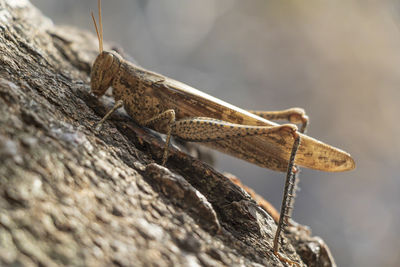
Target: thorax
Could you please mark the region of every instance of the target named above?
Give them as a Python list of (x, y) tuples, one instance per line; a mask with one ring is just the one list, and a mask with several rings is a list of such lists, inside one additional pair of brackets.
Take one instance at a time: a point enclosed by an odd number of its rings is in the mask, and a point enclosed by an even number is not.
[(114, 80), (112, 85), (113, 89), (113, 95), (115, 100), (123, 100), (125, 110), (137, 123), (142, 124), (146, 121), (163, 112), (164, 110), (164, 106), (161, 99), (157, 96), (157, 92), (153, 85), (157, 81), (156, 78), (130, 64), (122, 64), (121, 68), (117, 76)]

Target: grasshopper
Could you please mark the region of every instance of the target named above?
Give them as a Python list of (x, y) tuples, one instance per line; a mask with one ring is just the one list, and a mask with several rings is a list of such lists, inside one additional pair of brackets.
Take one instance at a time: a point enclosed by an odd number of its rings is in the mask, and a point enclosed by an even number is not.
[[(142, 126), (150, 128), (166, 135), (166, 139), (162, 162), (164, 166), (168, 158), (168, 151), (171, 135), (186, 141), (198, 142), (212, 148), (263, 167), (282, 172), (286, 172), (286, 180), (280, 216), (274, 240), (273, 251), (280, 259), (293, 264), (298, 264), (282, 257), (278, 253), (280, 232), (287, 223), (290, 217), (294, 199), (297, 165), (313, 169), (332, 172), (348, 171), (355, 167), (355, 163), (349, 154), (339, 149), (323, 143), (304, 134), (309, 119), (302, 108), (293, 108), (281, 111), (250, 111), (239, 108), (207, 94), (185, 84), (145, 69), (125, 60), (116, 51), (103, 51), (103, 33), (101, 15), (101, 0), (98, 1), (99, 28), (92, 12), (92, 18), (94, 22), (99, 44), (99, 54), (93, 64), (91, 75), (91, 92), (98, 97), (103, 96), (109, 87), (113, 88), (112, 94), (115, 100), (115, 105), (96, 126), (97, 131), (104, 122), (115, 110), (123, 107), (136, 123)], [(291, 123), (280, 125), (269, 120), (286, 120)], [(302, 123), (301, 130), (294, 124)]]

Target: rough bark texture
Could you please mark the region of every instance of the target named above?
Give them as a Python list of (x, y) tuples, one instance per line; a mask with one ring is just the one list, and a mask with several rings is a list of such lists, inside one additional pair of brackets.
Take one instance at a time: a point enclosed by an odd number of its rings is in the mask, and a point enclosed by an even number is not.
[[(105, 113), (112, 104), (112, 99), (104, 96), (100, 101), (90, 94), (89, 76), (91, 64), (97, 54), (97, 40), (93, 34), (72, 28), (55, 26), (27, 1), (0, 0), (0, 265), (49, 266), (63, 265), (86, 266), (99, 266), (112, 264), (124, 266), (284, 266), (272, 253), (272, 241), (276, 226), (273, 220), (247, 193), (205, 163), (173, 148), (166, 168), (157, 165), (162, 154), (163, 140), (155, 133), (137, 126), (123, 111), (115, 113), (98, 134), (92, 127)], [(330, 266), (335, 264), (321, 239), (311, 237), (299, 227), (288, 230), (283, 240), (282, 255), (300, 263), (312, 266)]]

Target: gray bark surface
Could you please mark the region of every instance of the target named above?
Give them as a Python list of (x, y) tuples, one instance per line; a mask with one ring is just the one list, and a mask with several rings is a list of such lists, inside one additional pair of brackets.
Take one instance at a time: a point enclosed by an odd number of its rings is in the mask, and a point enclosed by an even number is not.
[[(60, 265), (91, 266), (119, 265), (124, 266), (284, 266), (272, 252), (272, 243), (276, 225), (272, 219), (248, 194), (210, 166), (172, 147), (166, 169), (157, 164), (162, 156), (163, 140), (158, 134), (138, 126), (122, 111), (116, 112), (99, 133), (93, 127), (112, 105), (113, 101), (109, 96), (98, 99), (91, 95), (89, 75), (92, 63), (97, 54), (97, 38), (91, 33), (68, 27), (56, 26), (27, 1), (0, 0), (0, 266), (56, 266)], [(281, 255), (308, 266), (332, 266), (334, 262), (322, 240), (311, 236), (302, 227), (287, 230)]]

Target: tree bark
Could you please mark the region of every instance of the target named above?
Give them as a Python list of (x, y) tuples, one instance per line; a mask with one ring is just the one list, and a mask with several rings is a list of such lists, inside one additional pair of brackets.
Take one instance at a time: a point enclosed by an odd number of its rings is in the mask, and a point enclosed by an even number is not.
[[(113, 100), (106, 96), (100, 100), (90, 94), (89, 76), (92, 63), (97, 54), (97, 38), (92, 34), (75, 28), (55, 26), (27, 1), (0, 0), (0, 243), (0, 265), (47, 266), (67, 265), (86, 266), (120, 265), (125, 266), (261, 266), (284, 266), (272, 252), (272, 242), (276, 227), (274, 220), (242, 189), (207, 164), (173, 147), (166, 168), (157, 164), (162, 156), (163, 140), (158, 134), (136, 125), (123, 111), (117, 112), (104, 125), (101, 132), (96, 132), (93, 127), (112, 105)], [(311, 236), (302, 227), (293, 227), (286, 231), (281, 251), (282, 255), (303, 265), (314, 266), (331, 266), (335, 263), (322, 240)]]

